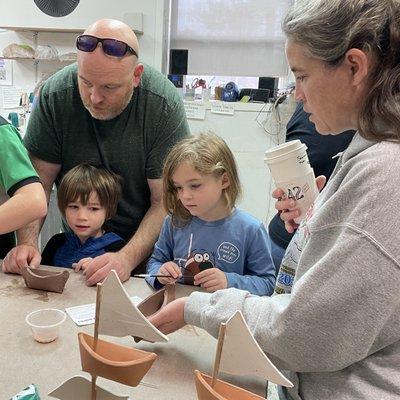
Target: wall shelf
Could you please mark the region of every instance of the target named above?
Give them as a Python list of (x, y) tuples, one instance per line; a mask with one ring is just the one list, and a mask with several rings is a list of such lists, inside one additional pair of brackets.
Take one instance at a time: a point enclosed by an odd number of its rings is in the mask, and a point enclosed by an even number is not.
[(82, 28), (56, 28), (58, 27), (50, 28), (43, 27), (27, 26), (10, 26), (2, 25), (0, 28), (1, 29), (9, 30), (14, 31), (22, 31), (49, 32), (54, 32), (75, 33), (81, 33), (85, 30)]
[(49, 59), (43, 58), (22, 57), (4, 57), (0, 56), (0, 59), (9, 60), (22, 61), (31, 60), (29, 61), (40, 62), (49, 62), (68, 63), (72, 63), (76, 62), (76, 59), (72, 60), (65, 60), (58, 58)]
[[(72, 25), (69, 26), (66, 24), (62, 26), (52, 25), (43, 26), (30, 24), (12, 25), (7, 25), (1, 24), (0, 29), (15, 31), (23, 31), (46, 32), (76, 33), (82, 33), (90, 24), (85, 22), (82, 26)], [(143, 13), (124, 13), (121, 20), (131, 27), (136, 34), (143, 34)]]

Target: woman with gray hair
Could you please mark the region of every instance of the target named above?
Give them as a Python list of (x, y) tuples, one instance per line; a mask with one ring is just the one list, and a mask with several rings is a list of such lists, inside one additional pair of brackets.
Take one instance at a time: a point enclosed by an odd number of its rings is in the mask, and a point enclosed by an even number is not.
[[(287, 370), (294, 387), (280, 390), (280, 399), (310, 400), (383, 399), (388, 400), (400, 398), (400, 298), (398, 292), (400, 285), (400, 242), (396, 236), (400, 229), (400, 220), (397, 214), (398, 200), (396, 195), (400, 182), (400, 2), (392, 0), (297, 0), (285, 18), (283, 28), (287, 38), (287, 59), (296, 79), (296, 99), (301, 101), (320, 134), (336, 134), (349, 129), (358, 130), (347, 150), (342, 154), (327, 186), (298, 228), (292, 220), (299, 215), (294, 200), (281, 200), (275, 203), (288, 230), (298, 229), (288, 248), (292, 253), (294, 282), (284, 293), (270, 297), (257, 297), (243, 291), (229, 289), (212, 294), (194, 293), (188, 298), (176, 300), (150, 319), (164, 332), (172, 332), (187, 323), (202, 327), (216, 336), (219, 325), (237, 310), (241, 310), (255, 338), (263, 349), (280, 368)], [(273, 196), (277, 198), (284, 193), (278, 189)]]

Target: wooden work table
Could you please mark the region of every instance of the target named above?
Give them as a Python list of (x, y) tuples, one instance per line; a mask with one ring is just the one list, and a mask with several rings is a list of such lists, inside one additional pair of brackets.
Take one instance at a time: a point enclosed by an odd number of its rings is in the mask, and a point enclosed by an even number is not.
[[(64, 310), (68, 307), (86, 304), (95, 302), (96, 291), (95, 287), (87, 287), (82, 275), (71, 270), (70, 277), (62, 294), (33, 290), (26, 287), (22, 276), (0, 273), (0, 364), (1, 368), (0, 379), (0, 399), (8, 399), (30, 384), (35, 383), (38, 387), (41, 399), (50, 399), (48, 393), (67, 379), (75, 375), (90, 376), (81, 370), (77, 332), (82, 331), (93, 335), (93, 325), (78, 327), (68, 316), (61, 328), (60, 336), (56, 341), (46, 344), (41, 344), (35, 341), (30, 330), (25, 321), (26, 315), (32, 311), (44, 308), (58, 308)], [(99, 385), (119, 395), (130, 395), (132, 400), (147, 399), (177, 400), (197, 399), (193, 371), (198, 369), (211, 375), (216, 345), (216, 340), (203, 330), (192, 326), (188, 326), (170, 335), (168, 343), (151, 343), (141, 342), (136, 344), (131, 337), (121, 338), (106, 337), (106, 340), (154, 352), (159, 355), (154, 364), (139, 386), (133, 388), (100, 378), (96, 381)], [(221, 378), (261, 395), (265, 394), (265, 381), (255, 378), (228, 377), (222, 373)], [(131, 279), (123, 285), (130, 296), (146, 297), (153, 291), (143, 279)], [(194, 288), (190, 286), (177, 285), (177, 297), (188, 295)]]

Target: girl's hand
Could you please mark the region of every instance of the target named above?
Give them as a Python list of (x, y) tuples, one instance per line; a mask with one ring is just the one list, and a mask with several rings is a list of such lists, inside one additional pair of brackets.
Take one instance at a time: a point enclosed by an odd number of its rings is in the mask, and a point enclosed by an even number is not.
[(87, 257), (82, 259), (77, 263), (73, 263), (72, 266), (73, 269), (74, 267), (75, 272), (79, 272), (81, 270), (84, 272), (89, 263), (94, 259), (90, 257)]
[(209, 292), (214, 292), (214, 291), (227, 288), (227, 280), (226, 276), (224, 272), (217, 268), (211, 268), (204, 270), (194, 276), (194, 285), (199, 285), (204, 289)]
[(186, 325), (184, 318), (184, 308), (188, 297), (183, 297), (175, 300), (163, 307), (156, 313), (152, 315), (148, 318), (151, 323), (162, 332), (165, 334), (171, 333), (181, 328)]
[(168, 275), (171, 277), (158, 277), (157, 279), (160, 283), (164, 285), (169, 284), (174, 284), (182, 275), (181, 271), (178, 265), (171, 261), (168, 262), (163, 264), (160, 268), (157, 273), (157, 275)]
[[(280, 214), (280, 218), (284, 221), (286, 230), (290, 233), (293, 233), (294, 231), (299, 225), (294, 222), (294, 219), (300, 216), (300, 210), (296, 206), (296, 201), (292, 199), (286, 199), (285, 194), (283, 190), (277, 187), (272, 193), (272, 197), (276, 199), (275, 207)], [(326, 182), (326, 177), (322, 175), (316, 178), (316, 182), (318, 190), (321, 191), (324, 186)]]

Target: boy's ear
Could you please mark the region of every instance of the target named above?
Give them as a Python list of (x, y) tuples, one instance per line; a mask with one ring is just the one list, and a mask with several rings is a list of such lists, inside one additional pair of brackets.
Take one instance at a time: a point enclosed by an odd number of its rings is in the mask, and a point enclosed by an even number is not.
[(228, 174), (225, 172), (224, 172), (221, 177), (222, 179), (222, 189), (225, 189), (230, 186), (230, 182)]

